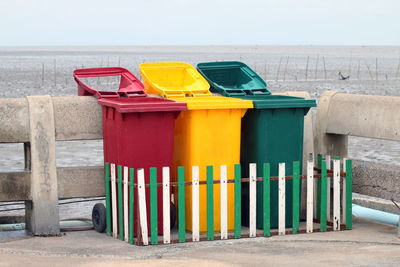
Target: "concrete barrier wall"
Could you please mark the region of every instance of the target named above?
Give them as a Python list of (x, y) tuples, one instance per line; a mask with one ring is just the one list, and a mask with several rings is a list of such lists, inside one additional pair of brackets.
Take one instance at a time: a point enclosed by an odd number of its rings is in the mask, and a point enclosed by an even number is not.
[[(80, 197), (94, 197), (104, 195), (103, 167), (91, 167), (55, 168), (55, 141), (102, 139), (101, 108), (93, 97), (54, 97), (44, 96), (34, 97), (7, 99), (0, 99), (0, 143), (25, 143), (25, 171), (15, 172), (0, 172), (0, 201), (8, 201), (23, 200), (27, 201), (26, 209), (28, 229), (34, 234), (58, 234), (59, 226), (54, 217), (58, 218), (58, 212), (57, 203), (58, 199)], [(345, 94), (329, 91), (320, 96), (316, 119), (313, 127), (311, 111), (305, 118), (304, 143), (304, 160), (310, 152), (347, 157), (347, 135), (354, 135), (395, 140), (399, 140), (400, 121), (399, 117), (400, 97), (383, 97)], [(398, 197), (398, 184), (399, 178), (398, 173), (385, 180), (389, 181), (391, 186), (380, 186), (378, 191), (376, 181), (371, 177), (379, 175), (377, 171), (366, 171), (368, 166), (355, 165), (354, 180), (354, 186), (355, 192), (383, 198)], [(309, 98), (309, 94), (305, 92), (289, 92), (283, 94)], [(41, 207), (40, 203), (47, 203)], [(371, 107), (371, 111), (366, 107)]]
[[(378, 198), (393, 200), (400, 202), (400, 167), (387, 164), (370, 162), (355, 160), (353, 164), (353, 190), (354, 192)], [(394, 206), (393, 203), (390, 205)]]
[(101, 139), (102, 137), (101, 108), (93, 97), (61, 97), (39, 96), (29, 96), (25, 98), (9, 99), (0, 99), (0, 143), (24, 143), (25, 153), (25, 171), (19, 172), (0, 172), (0, 201), (26, 200), (25, 214), (27, 229), (35, 235), (53, 235), (59, 233), (59, 222), (58, 199), (66, 198), (99, 196), (104, 195), (103, 168), (80, 167), (76, 168), (56, 168), (55, 147), (55, 141)]
[[(54, 111), (55, 137), (56, 141), (83, 140), (89, 140), (102, 139), (101, 107), (97, 104), (97, 100), (92, 97), (64, 96), (66, 97), (51, 97)], [(29, 110), (27, 98), (5, 98), (0, 100), (0, 143), (22, 143), (30, 141)]]
[(390, 140), (400, 141), (400, 97), (385, 96), (363, 95), (337, 93), (332, 96), (330, 100), (326, 132), (331, 134), (355, 136)]
[[(388, 96), (363, 95), (349, 94), (332, 91), (327, 91), (320, 97), (318, 105), (314, 131), (314, 136), (315, 152), (321, 154), (328, 154), (333, 156), (348, 157), (348, 136), (354, 136), (381, 139), (400, 141), (400, 97)], [(383, 164), (356, 160), (353, 165), (353, 192), (378, 198), (400, 202), (400, 167)], [(382, 210), (397, 210), (393, 203), (386, 201), (380, 201), (379, 206), (368, 198), (362, 200), (358, 196), (357, 201), (363, 205), (372, 208), (381, 207)]]
[(315, 132), (314, 140), (316, 153), (325, 154), (336, 156), (346, 157), (348, 153), (348, 140), (347, 136), (355, 136), (400, 141), (400, 97), (386, 96), (361, 95), (340, 93), (333, 91), (327, 91), (320, 97), (317, 110), (317, 117), (315, 125)]

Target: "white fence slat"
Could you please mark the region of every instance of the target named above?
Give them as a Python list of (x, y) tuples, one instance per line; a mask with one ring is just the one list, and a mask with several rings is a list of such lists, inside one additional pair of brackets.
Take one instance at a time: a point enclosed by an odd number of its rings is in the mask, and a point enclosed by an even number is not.
[(162, 169), (163, 193), (163, 243), (165, 244), (169, 244), (171, 239), (170, 234), (170, 168), (168, 167), (163, 167)]
[(129, 205), (128, 196), (128, 167), (125, 166), (123, 169), (123, 195), (124, 199), (123, 203), (124, 213), (124, 239), (127, 243), (128, 240), (129, 232), (129, 220), (128, 209)]
[[(346, 224), (346, 199), (345, 195), (346, 189), (346, 177), (344, 176), (340, 179), (342, 179), (342, 190), (341, 188), (342, 193), (341, 197), (342, 203), (342, 223), (345, 224)], [(343, 163), (342, 167), (343, 173), (346, 169), (346, 164), (347, 158), (343, 158)]]
[(285, 163), (279, 163), (279, 178), (278, 191), (279, 195), (278, 200), (279, 205), (278, 214), (278, 234), (281, 235), (285, 235)]
[(195, 242), (200, 241), (199, 224), (199, 167), (197, 166), (193, 166), (192, 169), (192, 238), (193, 242)]
[(340, 160), (334, 160), (333, 163), (333, 227), (334, 231), (340, 230)]
[[(317, 217), (318, 211), (318, 204), (316, 200), (318, 199), (318, 183), (317, 179), (313, 179), (313, 199), (316, 201), (313, 201), (313, 216), (316, 220)], [(317, 160), (318, 162), (318, 157)]]
[(256, 237), (256, 180), (257, 174), (256, 165), (255, 163), (251, 163), (250, 165), (249, 163), (249, 178), (250, 176), (249, 183), (249, 199), (250, 197), (249, 206), (250, 215), (249, 218), (249, 236), (252, 237)]
[(144, 169), (140, 168), (142, 169), (138, 169), (138, 188), (139, 208), (139, 215), (141, 232), (143, 245), (148, 245), (148, 233), (147, 218), (146, 203), (145, 188)]
[(227, 204), (227, 166), (225, 165), (221, 165), (220, 168), (220, 205), (221, 203), (220, 211), (221, 215), (220, 213), (221, 221), (220, 219), (221, 227), (221, 239), (228, 239), (228, 222), (227, 215), (228, 217)]
[(117, 213), (117, 207), (116, 188), (116, 171), (115, 164), (110, 164), (111, 180), (111, 189), (112, 209), (112, 234), (114, 238), (118, 238), (118, 232)]
[(307, 161), (307, 205), (306, 226), (306, 232), (309, 233), (313, 232), (313, 210), (314, 212), (313, 203), (313, 197), (314, 173), (314, 165), (313, 161), (308, 160), (310, 161)]
[[(327, 210), (327, 216), (326, 214), (327, 221), (330, 221), (331, 219), (331, 178), (329, 177), (327, 177), (327, 207), (326, 212)], [(326, 155), (326, 164), (327, 170), (331, 170), (331, 157), (330, 155)]]

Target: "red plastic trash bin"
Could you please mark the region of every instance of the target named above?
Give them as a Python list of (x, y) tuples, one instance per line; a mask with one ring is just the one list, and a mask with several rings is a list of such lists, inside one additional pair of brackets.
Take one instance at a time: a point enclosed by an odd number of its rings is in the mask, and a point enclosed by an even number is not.
[[(123, 68), (93, 68), (91, 69), (79, 69), (74, 71), (74, 78), (78, 85), (78, 95), (83, 96), (91, 95), (99, 98), (98, 104), (102, 105), (104, 161), (132, 168), (144, 168), (145, 174), (145, 183), (150, 183), (149, 172), (149, 167), (158, 167), (158, 183), (162, 183), (161, 174), (161, 168), (167, 166), (172, 167), (174, 131), (174, 123), (180, 111), (186, 110), (186, 104), (165, 99), (147, 96), (144, 91), (144, 87), (140, 80), (127, 70)], [(83, 82), (81, 78), (90, 77), (103, 77), (105, 76), (120, 76), (120, 84), (118, 92), (100, 91), (92, 88)], [(158, 209), (158, 234), (163, 233), (162, 209)], [(162, 189), (161, 186), (158, 190), (158, 207), (162, 207)], [(137, 190), (135, 190), (135, 214), (138, 214)], [(146, 197), (147, 207), (150, 207), (149, 197)], [(150, 223), (150, 212), (147, 210), (148, 219)], [(146, 196), (150, 195), (147, 187)], [(137, 183), (137, 175), (135, 175), (135, 183)], [(135, 216), (135, 225), (137, 216)], [(135, 234), (137, 230), (135, 226)]]

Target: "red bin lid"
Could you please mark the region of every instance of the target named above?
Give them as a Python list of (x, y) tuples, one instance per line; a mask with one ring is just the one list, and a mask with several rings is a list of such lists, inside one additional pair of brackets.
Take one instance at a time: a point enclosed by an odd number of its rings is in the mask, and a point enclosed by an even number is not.
[(145, 97), (141, 98), (103, 98), (98, 101), (99, 105), (106, 106), (115, 108), (117, 112), (122, 113), (145, 112), (175, 111), (180, 111), (187, 110), (186, 103), (178, 102), (171, 100), (155, 97)]
[[(140, 80), (136, 77), (128, 70), (124, 68), (118, 67), (108, 67), (106, 68), (94, 68), (80, 69), (74, 70), (73, 74), (74, 78), (78, 85), (78, 96), (94, 96), (99, 99), (103, 98), (136, 97), (142, 97), (147, 95), (144, 91), (144, 86)], [(83, 82), (81, 78), (94, 77), (106, 77), (109, 76), (121, 76), (120, 83), (118, 91), (114, 92), (110, 91), (102, 91), (95, 89), (88, 85)]]
[[(109, 67), (107, 68), (96, 68), (78, 69), (73, 72), (74, 78), (78, 85), (78, 95), (83, 96), (93, 96), (99, 99), (98, 103), (103, 106), (106, 106), (114, 108), (120, 113), (143, 112), (177, 111), (187, 110), (187, 106), (186, 103), (178, 102), (156, 97), (149, 97), (144, 91), (144, 84), (128, 70), (120, 67)], [(106, 77), (109, 76), (121, 76), (119, 88), (117, 92), (107, 91), (102, 91), (94, 89), (83, 82), (81, 78), (94, 77)]]

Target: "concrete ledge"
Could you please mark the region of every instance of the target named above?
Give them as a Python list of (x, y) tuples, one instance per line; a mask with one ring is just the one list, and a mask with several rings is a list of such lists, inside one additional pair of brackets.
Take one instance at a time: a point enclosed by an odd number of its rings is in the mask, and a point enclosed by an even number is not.
[(361, 194), (389, 200), (392, 199), (399, 202), (400, 200), (400, 167), (381, 163), (377, 163), (364, 161), (354, 160), (353, 163), (353, 192)]
[(79, 140), (102, 139), (102, 115), (101, 106), (97, 103), (97, 99), (90, 97), (71, 96), (67, 97), (53, 97), (52, 99), (54, 108), (56, 139), (56, 141), (75, 140)]
[(389, 96), (364, 95), (337, 93), (331, 97), (327, 119), (327, 123), (326, 132), (332, 134), (348, 135), (372, 138), (395, 140), (400, 141), (400, 118), (399, 114), (400, 106), (400, 97)]
[[(102, 139), (101, 107), (97, 104), (97, 100), (92, 97), (65, 96), (63, 97), (52, 97), (54, 113), (55, 133), (55, 137), (57, 141), (79, 140)], [(0, 143), (18, 143), (29, 142), (29, 110), (26, 98), (6, 98), (0, 100)]]
[[(103, 166), (95, 166), (93, 167), (73, 167), (57, 168), (58, 186), (58, 198), (60, 199), (84, 197), (91, 197), (104, 196), (104, 189)], [(19, 172), (0, 172), (0, 201), (14, 201), (31, 200), (30, 191), (30, 171), (21, 171)]]

